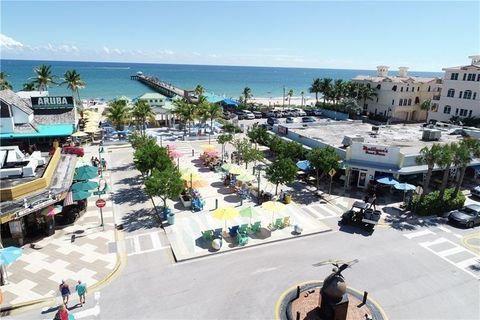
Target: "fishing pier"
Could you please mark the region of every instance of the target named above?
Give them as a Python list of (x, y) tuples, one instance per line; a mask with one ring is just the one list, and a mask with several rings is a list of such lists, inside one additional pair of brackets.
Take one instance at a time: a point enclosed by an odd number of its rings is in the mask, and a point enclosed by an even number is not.
[(177, 87), (171, 84), (161, 80), (157, 77), (144, 75), (143, 73), (139, 72), (135, 75), (131, 76), (131, 80), (136, 80), (151, 88), (155, 91), (169, 98), (174, 98), (172, 97), (178, 96), (182, 97), (191, 102), (195, 102), (197, 99), (193, 90), (185, 90)]

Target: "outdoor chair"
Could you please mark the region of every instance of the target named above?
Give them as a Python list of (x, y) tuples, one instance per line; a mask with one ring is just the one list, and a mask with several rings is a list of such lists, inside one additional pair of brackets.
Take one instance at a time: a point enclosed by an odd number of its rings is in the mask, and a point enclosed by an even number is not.
[(284, 217), (283, 222), (283, 227), (287, 227), (291, 225), (290, 217)]
[(243, 234), (247, 234), (248, 230), (248, 224), (244, 224), (240, 226), (238, 230), (238, 233)]
[(284, 225), (283, 223), (283, 219), (281, 218), (277, 218), (274, 223), (269, 225), (269, 228), (270, 230), (283, 229)]
[(236, 226), (229, 227), (229, 234), (231, 237), (235, 237), (237, 234), (239, 227), (238, 225)]
[(220, 228), (218, 228), (214, 230), (213, 235), (214, 238), (220, 238), (221, 240), (222, 236), (222, 230), (224, 229)]
[(252, 225), (251, 225), (250, 229), (252, 233), (256, 233), (260, 231), (261, 227), (261, 223), (262, 222), (258, 221), (256, 222)]
[(213, 230), (205, 230), (207, 231), (202, 231), (202, 236), (203, 240), (208, 241), (213, 239)]
[(246, 235), (239, 233), (237, 233), (237, 241), (240, 246), (243, 246), (247, 244), (248, 242), (248, 237)]

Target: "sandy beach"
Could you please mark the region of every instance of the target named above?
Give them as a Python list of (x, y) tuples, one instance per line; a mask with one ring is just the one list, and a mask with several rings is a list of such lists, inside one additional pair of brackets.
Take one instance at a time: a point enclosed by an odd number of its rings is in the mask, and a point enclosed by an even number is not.
[[(268, 106), (284, 106), (282, 105), (288, 106), (289, 102), (287, 98), (283, 104), (283, 98), (281, 97), (272, 97), (268, 98), (264, 97), (255, 97), (251, 99), (252, 102)], [(316, 101), (314, 96), (305, 96), (303, 100), (303, 105), (306, 106), (314, 106)], [(295, 97), (297, 96), (293, 96), (290, 100), (290, 105), (293, 106), (301, 106), (302, 104), (302, 98), (301, 96)]]

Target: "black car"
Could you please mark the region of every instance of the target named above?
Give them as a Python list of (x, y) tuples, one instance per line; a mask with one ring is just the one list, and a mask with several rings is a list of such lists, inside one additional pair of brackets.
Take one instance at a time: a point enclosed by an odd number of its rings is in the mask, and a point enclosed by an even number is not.
[(458, 225), (470, 228), (480, 223), (480, 205), (472, 204), (465, 206), (460, 209), (456, 210), (450, 212), (448, 218), (449, 222), (454, 225)]
[(271, 125), (272, 127), (274, 124), (278, 124), (279, 122), (279, 120), (275, 118), (270, 117), (270, 118), (267, 119), (267, 124)]
[(314, 110), (312, 109), (306, 109), (304, 110), (307, 116), (314, 116), (315, 114), (314, 115)]
[(245, 119), (245, 113), (242, 111), (238, 111), (234, 112), (235, 114), (236, 116), (237, 114), (238, 120), (242, 120)]
[(262, 118), (262, 112), (256, 111), (251, 112), (253, 113), (256, 119), (258, 119)]

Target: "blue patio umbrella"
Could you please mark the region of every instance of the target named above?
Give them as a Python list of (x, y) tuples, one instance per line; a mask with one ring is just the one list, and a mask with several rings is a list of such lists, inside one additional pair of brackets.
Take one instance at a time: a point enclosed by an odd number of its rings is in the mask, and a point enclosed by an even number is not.
[(6, 265), (10, 264), (15, 261), (21, 256), (23, 252), (21, 248), (15, 247), (10, 246), (2, 249), (0, 249), (0, 265)]
[(385, 185), (389, 185), (393, 186), (399, 183), (399, 182), (391, 177), (382, 177), (375, 180), (377, 181), (377, 182)]
[(416, 186), (406, 183), (398, 183), (394, 185), (394, 188), (398, 190), (409, 191), (415, 190), (416, 188)]
[(96, 189), (100, 186), (99, 185), (97, 182), (91, 181), (81, 181), (83, 182), (78, 182), (72, 185), (72, 191), (86, 191), (94, 189)]
[(309, 171), (311, 168), (311, 163), (307, 160), (301, 160), (303, 161), (298, 161), (296, 164), (299, 169), (303, 171)]
[(73, 201), (76, 201), (83, 200), (91, 196), (91, 193), (87, 191), (79, 190), (81, 191), (75, 191), (71, 192), (73, 193), (72, 198), (73, 196)]

